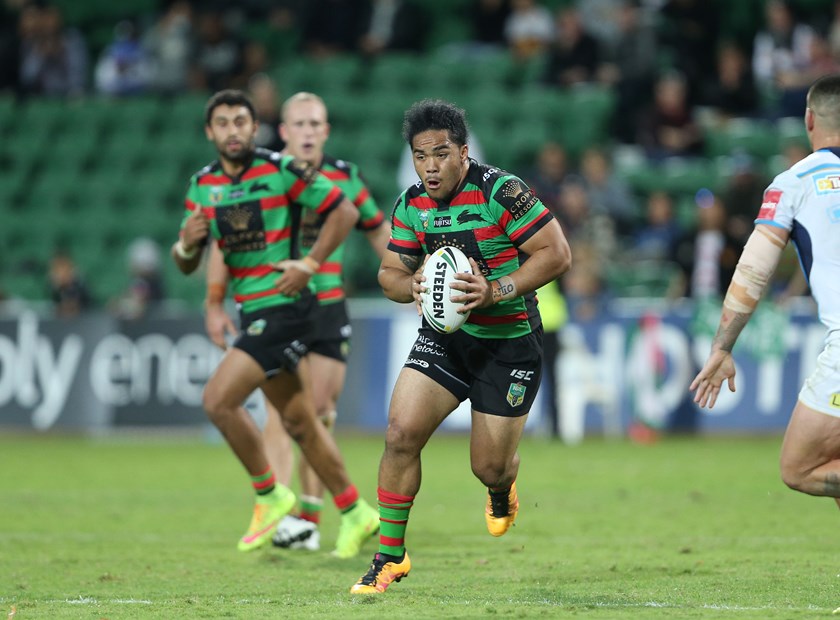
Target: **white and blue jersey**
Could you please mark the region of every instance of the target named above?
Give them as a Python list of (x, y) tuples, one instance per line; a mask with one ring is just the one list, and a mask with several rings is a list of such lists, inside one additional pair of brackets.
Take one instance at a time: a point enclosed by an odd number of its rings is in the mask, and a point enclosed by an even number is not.
[(802, 268), (811, 288), (812, 295), (817, 304), (820, 321), (829, 329), (825, 342), (840, 341), (840, 146), (816, 151), (777, 176), (765, 191), (763, 201), (755, 223), (783, 228), (790, 232), (790, 237), (798, 252)]

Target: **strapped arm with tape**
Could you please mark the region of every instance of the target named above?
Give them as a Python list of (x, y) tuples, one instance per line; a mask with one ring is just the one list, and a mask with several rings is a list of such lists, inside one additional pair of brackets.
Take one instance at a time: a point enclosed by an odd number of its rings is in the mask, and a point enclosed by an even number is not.
[(728, 381), (729, 390), (735, 392), (735, 366), (732, 356), (732, 350), (739, 335), (749, 320), (779, 262), (783, 250), (789, 238), (789, 231), (760, 223), (754, 230), (744, 248), (724, 300), (719, 327), (712, 344), (712, 350), (708, 359), (688, 389), (696, 391), (694, 401), (701, 407), (713, 407), (719, 394), (723, 381)]
[(714, 339), (713, 348), (731, 352), (736, 340), (757, 306), (778, 264), (789, 235), (788, 231), (774, 228), (768, 225), (758, 225), (749, 238), (743, 250), (724, 300), (719, 329)]
[(778, 264), (786, 242), (768, 230), (769, 226), (758, 226), (749, 238), (743, 250), (723, 303), (724, 307), (728, 308), (737, 313), (753, 313), (766, 287)]

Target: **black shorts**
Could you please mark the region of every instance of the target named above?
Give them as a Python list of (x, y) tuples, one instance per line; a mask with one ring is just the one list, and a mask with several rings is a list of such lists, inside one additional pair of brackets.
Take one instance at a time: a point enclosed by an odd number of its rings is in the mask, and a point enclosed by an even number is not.
[(263, 369), (269, 378), (283, 370), (294, 372), (297, 368), (301, 358), (306, 355), (313, 333), (313, 324), (314, 308), (317, 304), (313, 296), (307, 296), (296, 302), (264, 309), (240, 316), (241, 332), (232, 346), (240, 349), (255, 359)]
[(470, 398), (472, 409), (488, 414), (511, 417), (518, 417), (528, 413), (533, 403), (540, 383), (542, 368), (542, 326), (535, 331), (523, 337), (511, 339), (489, 339), (477, 338), (461, 331), (443, 335), (427, 327), (421, 327), (404, 367), (411, 368), (424, 374), (448, 390), (460, 401)]
[(346, 363), (350, 348), (351, 326), (349, 320), (345, 300), (326, 304), (318, 304), (314, 314), (315, 325), (312, 340), (309, 347), (309, 351)]

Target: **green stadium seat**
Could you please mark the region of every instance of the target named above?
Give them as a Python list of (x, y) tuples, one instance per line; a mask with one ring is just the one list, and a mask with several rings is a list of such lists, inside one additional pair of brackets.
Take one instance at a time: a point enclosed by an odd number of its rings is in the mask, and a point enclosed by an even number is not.
[(610, 89), (598, 86), (586, 85), (571, 89), (568, 93), (569, 99), (569, 122), (574, 123), (581, 117), (599, 127), (600, 133), (604, 134), (615, 107), (615, 95)]
[(346, 131), (352, 131), (363, 118), (368, 114), (367, 103), (367, 97), (359, 96), (354, 96), (350, 97), (338, 92), (334, 92), (329, 94), (323, 98), (327, 107), (329, 120), (332, 128), (331, 139), (335, 133), (342, 133)]
[(5, 270), (0, 275), (0, 285), (5, 293), (12, 298), (18, 298), (28, 300), (44, 300), (49, 298), (49, 287), (45, 270), (33, 267), (23, 269)]
[(528, 118), (524, 116), (509, 127), (505, 133), (507, 137), (506, 143), (510, 162), (508, 169), (513, 172), (522, 171), (532, 168), (538, 153), (546, 141), (551, 129), (548, 123), (541, 119)]
[(655, 261), (636, 261), (631, 263), (611, 263), (606, 270), (606, 279), (609, 287), (618, 297), (631, 298), (664, 298), (680, 268), (674, 263)]
[(507, 132), (503, 133), (498, 131), (477, 131), (477, 132), (486, 162), (512, 172), (520, 172), (517, 166), (520, 150), (511, 148), (509, 136)]
[[(356, 296), (356, 290), (374, 290), (378, 289), (377, 274), (380, 261), (368, 242), (364, 234), (355, 230), (349, 236), (346, 242), (344, 273), (344, 279), (348, 296)], [(380, 207), (385, 206), (387, 211), (391, 205), (387, 204)]]
[(365, 68), (362, 62), (358, 57), (351, 55), (343, 55), (325, 59), (314, 59), (298, 60), (298, 65), (295, 70), (298, 83), (291, 89), (287, 89), (284, 83), (283, 91), (288, 96), (298, 91), (303, 90), (313, 92), (325, 98), (336, 93), (345, 93), (355, 90), (358, 85), (363, 82)]
[[(109, 120), (107, 137), (116, 137), (120, 140), (137, 135), (147, 135), (158, 128), (167, 113), (167, 100), (144, 96), (112, 101), (108, 114)], [(199, 118), (202, 113), (198, 111)]]
[(675, 207), (676, 220), (682, 230), (692, 230), (696, 227), (698, 219), (697, 212), (698, 208), (694, 193), (676, 196)]
[(13, 96), (9, 94), (4, 94), (0, 93), (0, 138), (5, 139), (8, 135), (12, 133), (17, 121), (16, 121), (18, 106)]
[(265, 46), (268, 56), (273, 60), (291, 58), (300, 48), (302, 37), (302, 32), (301, 28), (291, 27), (282, 30), (265, 21), (246, 23), (244, 34), (245, 39), (252, 42), (258, 42)]
[(398, 91), (412, 93), (422, 79), (421, 71), (424, 66), (424, 57), (416, 54), (400, 54), (394, 53), (382, 55), (374, 60), (370, 66), (365, 69), (365, 84), (371, 94), (375, 94)]
[(465, 92), (456, 102), (466, 110), (468, 122), (476, 128), (481, 128), (482, 134), (491, 131), (501, 131), (507, 134), (507, 127), (513, 122), (522, 116), (517, 106), (516, 97), (511, 95), (508, 91), (497, 85), (490, 85), (483, 88)]
[(120, 2), (114, 2), (110, 0), (88, 0), (81, 2), (74, 0), (57, 0), (53, 3), (59, 7), (66, 22), (76, 26), (84, 26), (86, 31), (94, 25), (102, 23), (108, 25), (112, 37), (113, 25), (122, 19), (130, 19), (135, 18), (139, 15), (154, 15), (160, 4), (154, 0), (120, 0)]
[(776, 124), (776, 129), (778, 137), (780, 150), (792, 142), (796, 142), (807, 145), (808, 141), (807, 133), (803, 121), (799, 118), (788, 117), (779, 119)]
[(204, 93), (192, 93), (161, 102), (158, 110), (150, 116), (148, 123), (158, 128), (161, 133), (173, 132), (191, 136), (203, 136), (204, 116), (205, 109), (209, 96)]
[(514, 61), (510, 54), (503, 50), (489, 52), (479, 55), (465, 57), (447, 48), (441, 48), (427, 57), (432, 61), (423, 64), (420, 70), (424, 76), (423, 80), (445, 90), (457, 92), (472, 88), (480, 89), (495, 86), (506, 89), (521, 83), (517, 72), (521, 69)]
[(737, 118), (720, 127), (707, 127), (704, 133), (706, 155), (713, 157), (724, 155), (729, 155), (742, 151), (763, 160), (779, 152), (780, 148), (779, 134), (771, 123), (765, 121), (742, 118)]
[(298, 57), (294, 57), (286, 59), (272, 70), (270, 74), (283, 98), (285, 98), (296, 92), (309, 89), (306, 83), (308, 80), (308, 65), (304, 60)]
[(647, 194), (662, 187), (662, 182), (661, 174), (657, 167), (646, 162), (638, 167), (624, 169), (620, 174), (622, 179), (630, 186), (633, 191), (639, 194)]
[(719, 181), (716, 166), (705, 159), (675, 159), (666, 160), (659, 168), (660, 178), (660, 186), (667, 191), (677, 194), (682, 193), (693, 195), (700, 189), (705, 188), (715, 192), (719, 186)]
[(47, 152), (50, 141), (50, 135), (33, 132), (29, 135), (25, 134), (12, 134), (0, 143), (0, 160), (11, 175), (26, 177), (32, 169), (37, 168)]
[(83, 168), (88, 159), (95, 156), (101, 142), (101, 137), (97, 130), (96, 126), (79, 124), (70, 129), (66, 129), (57, 140), (51, 143), (45, 153), (49, 158), (66, 162), (64, 163), (74, 162), (72, 167)]
[(49, 98), (33, 99), (28, 100), (19, 107), (16, 121), (13, 128), (13, 133), (20, 134), (31, 134), (36, 130), (43, 134), (53, 134), (59, 127), (64, 116), (72, 111), (73, 107), (80, 104), (76, 103), (70, 104), (62, 100)]
[(30, 263), (45, 266), (50, 257), (67, 234), (67, 229), (62, 227), (53, 219), (38, 211), (21, 210), (4, 225), (3, 236), (5, 246), (11, 257), (11, 264), (3, 266), (4, 270), (8, 268), (16, 269), (25, 264)]

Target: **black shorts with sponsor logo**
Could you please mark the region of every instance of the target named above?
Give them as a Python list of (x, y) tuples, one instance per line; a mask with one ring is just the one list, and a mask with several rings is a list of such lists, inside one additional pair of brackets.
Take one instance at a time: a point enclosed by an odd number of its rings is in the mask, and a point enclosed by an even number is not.
[(314, 313), (315, 325), (312, 340), (309, 347), (310, 352), (319, 354), (346, 363), (350, 348), (351, 327), (346, 306), (346, 301), (342, 299), (341, 301), (327, 304), (318, 304)]
[(254, 358), (264, 370), (268, 378), (284, 370), (291, 372), (296, 370), (301, 358), (306, 355), (313, 335), (313, 325), (314, 310), (317, 304), (313, 295), (305, 295), (300, 300), (293, 303), (266, 308), (250, 313), (243, 313), (240, 318), (241, 331), (233, 345)]
[(474, 337), (462, 331), (443, 335), (424, 325), (421, 329), (404, 366), (418, 371), (429, 377), (452, 393), (460, 401), (470, 398), (472, 409), (481, 412), (501, 416), (518, 417), (528, 413), (533, 403), (540, 383), (542, 364), (542, 327), (523, 337), (511, 339), (486, 339)]

